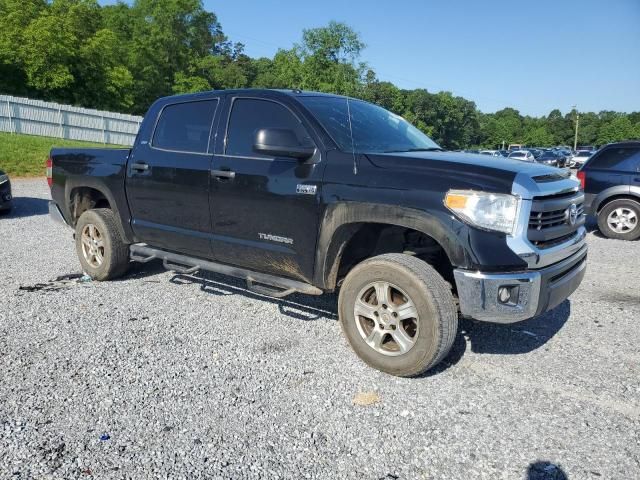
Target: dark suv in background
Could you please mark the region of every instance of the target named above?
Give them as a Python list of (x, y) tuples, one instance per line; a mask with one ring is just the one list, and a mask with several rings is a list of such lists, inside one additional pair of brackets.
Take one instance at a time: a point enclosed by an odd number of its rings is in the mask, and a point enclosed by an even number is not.
[(596, 216), (600, 230), (606, 237), (627, 240), (634, 240), (640, 237), (640, 141), (627, 141), (606, 145), (594, 154), (577, 173), (585, 192), (585, 210), (587, 214)]
[(6, 213), (10, 211), (12, 207), (12, 197), (11, 184), (8, 175), (4, 171), (0, 170), (0, 215)]

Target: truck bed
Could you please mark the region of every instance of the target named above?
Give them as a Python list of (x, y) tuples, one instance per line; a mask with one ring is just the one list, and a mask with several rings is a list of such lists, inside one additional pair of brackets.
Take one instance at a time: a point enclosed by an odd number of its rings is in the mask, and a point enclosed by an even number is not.
[(53, 148), (49, 156), (52, 162), (52, 176), (51, 195), (53, 200), (58, 204), (65, 219), (71, 223), (70, 201), (76, 188), (94, 188), (103, 194), (111, 206), (123, 214), (123, 218), (127, 218), (129, 214), (124, 188), (127, 162), (130, 152), (129, 148)]

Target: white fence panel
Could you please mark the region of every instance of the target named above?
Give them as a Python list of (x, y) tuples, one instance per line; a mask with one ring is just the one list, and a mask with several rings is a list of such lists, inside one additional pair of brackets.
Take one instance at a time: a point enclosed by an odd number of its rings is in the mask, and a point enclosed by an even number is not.
[(95, 142), (129, 146), (133, 144), (143, 117), (111, 112), (94, 110), (31, 99), (0, 95), (0, 131), (7, 132)]

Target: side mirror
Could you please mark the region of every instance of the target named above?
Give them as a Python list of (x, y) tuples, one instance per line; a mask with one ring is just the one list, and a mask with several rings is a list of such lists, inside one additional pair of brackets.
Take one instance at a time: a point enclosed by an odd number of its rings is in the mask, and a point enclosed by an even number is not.
[(300, 144), (294, 132), (290, 129), (276, 128), (265, 128), (257, 131), (253, 148), (255, 152), (275, 156), (291, 157), (301, 160), (305, 160), (311, 157), (315, 153), (316, 147), (310, 144)]

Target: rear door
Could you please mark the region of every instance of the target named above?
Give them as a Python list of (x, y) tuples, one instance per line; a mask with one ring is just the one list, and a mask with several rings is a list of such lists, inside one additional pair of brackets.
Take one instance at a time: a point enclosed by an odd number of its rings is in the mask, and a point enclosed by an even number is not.
[(219, 128), (220, 133), (213, 162), (211, 190), (212, 246), (214, 258), (218, 261), (310, 282), (312, 278), (318, 229), (322, 171), (324, 166), (320, 159), (320, 149), (311, 160), (301, 161), (292, 158), (274, 157), (256, 153), (253, 148), (256, 131), (263, 128), (284, 128), (294, 131), (299, 140), (309, 138), (318, 146), (318, 142), (291, 107), (269, 97), (229, 96)]
[(210, 170), (212, 155), (209, 150), (212, 127), (219, 100), (215, 99), (176, 102), (165, 105), (160, 112), (150, 139), (141, 141), (134, 150), (128, 164), (126, 189), (132, 217), (132, 228), (138, 239), (153, 246), (198, 256), (210, 257), (211, 219), (209, 205)]

